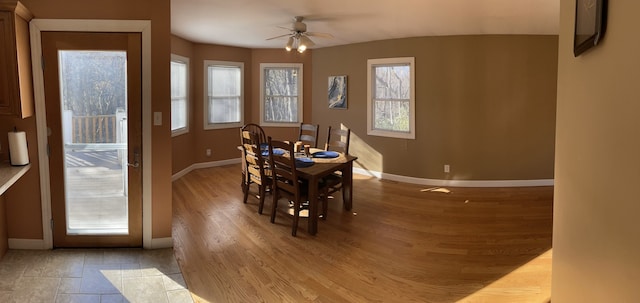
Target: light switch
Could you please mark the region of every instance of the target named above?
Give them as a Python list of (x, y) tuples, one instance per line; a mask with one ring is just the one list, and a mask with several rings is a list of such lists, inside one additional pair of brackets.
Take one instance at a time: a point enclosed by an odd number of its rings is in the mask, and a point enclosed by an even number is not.
[(154, 120), (153, 122), (154, 126), (158, 126), (162, 125), (162, 112), (154, 112)]

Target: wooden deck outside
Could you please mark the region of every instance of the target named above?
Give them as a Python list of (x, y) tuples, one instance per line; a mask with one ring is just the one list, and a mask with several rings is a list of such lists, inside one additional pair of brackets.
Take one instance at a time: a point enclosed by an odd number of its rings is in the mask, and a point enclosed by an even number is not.
[(128, 216), (127, 200), (125, 183), (126, 177), (123, 173), (121, 161), (118, 157), (118, 152), (114, 150), (105, 151), (66, 151), (66, 180), (67, 206), (67, 215), (68, 227), (71, 233), (90, 234), (121, 234), (127, 232)]

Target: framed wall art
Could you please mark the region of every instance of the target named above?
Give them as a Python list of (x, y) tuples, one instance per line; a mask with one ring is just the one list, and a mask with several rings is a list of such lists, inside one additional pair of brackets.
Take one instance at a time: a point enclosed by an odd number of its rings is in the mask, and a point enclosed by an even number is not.
[(574, 56), (576, 57), (591, 48), (598, 44), (604, 35), (606, 27), (607, 5), (607, 0), (576, 0), (576, 9), (574, 35)]
[(347, 109), (347, 78), (346, 74), (341, 76), (330, 76), (328, 79), (328, 103), (330, 109)]

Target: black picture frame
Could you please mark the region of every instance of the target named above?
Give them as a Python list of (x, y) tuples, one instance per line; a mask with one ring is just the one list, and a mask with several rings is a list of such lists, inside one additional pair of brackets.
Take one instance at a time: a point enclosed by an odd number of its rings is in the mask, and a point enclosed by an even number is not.
[(576, 5), (574, 35), (574, 56), (576, 57), (598, 44), (603, 38), (606, 28), (607, 4), (607, 0), (576, 0)]

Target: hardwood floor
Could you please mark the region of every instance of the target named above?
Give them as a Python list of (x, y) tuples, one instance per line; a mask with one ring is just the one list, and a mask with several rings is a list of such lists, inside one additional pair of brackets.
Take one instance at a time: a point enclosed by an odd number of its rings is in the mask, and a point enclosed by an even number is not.
[[(195, 300), (201, 302), (524, 302), (548, 303), (550, 297), (553, 187), (505, 188), (447, 188), (451, 192), (447, 193), (422, 186), (385, 181), (354, 175), (354, 206), (351, 212), (343, 210), (340, 194), (330, 201), (329, 214), (326, 221), (319, 220), (318, 235), (310, 236), (306, 231), (306, 219), (302, 219), (297, 238), (290, 235), (291, 219), (279, 214), (274, 225), (269, 222), (269, 211), (260, 216), (257, 212), (258, 199), (253, 195), (257, 190), (254, 186), (248, 204), (243, 204), (240, 186), (240, 165), (195, 170), (173, 183), (174, 237), (175, 254), (187, 284)], [(271, 198), (268, 194), (265, 209), (270, 210)]]

